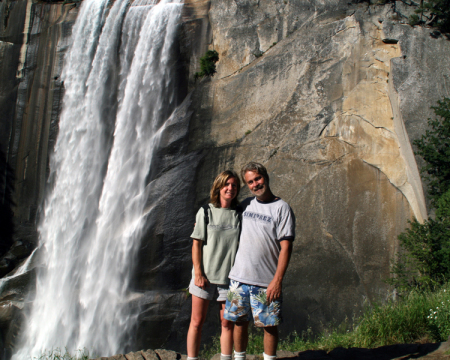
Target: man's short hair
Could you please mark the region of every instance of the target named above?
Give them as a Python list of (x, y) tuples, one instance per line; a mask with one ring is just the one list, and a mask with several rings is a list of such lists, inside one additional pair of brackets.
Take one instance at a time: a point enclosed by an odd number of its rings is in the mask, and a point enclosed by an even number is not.
[(245, 176), (246, 172), (250, 171), (255, 172), (256, 172), (262, 176), (265, 180), (268, 185), (269, 183), (269, 176), (267, 172), (267, 170), (262, 164), (255, 162), (249, 162), (249, 163), (243, 166), (241, 170), (241, 176), (242, 180), (246, 185)]

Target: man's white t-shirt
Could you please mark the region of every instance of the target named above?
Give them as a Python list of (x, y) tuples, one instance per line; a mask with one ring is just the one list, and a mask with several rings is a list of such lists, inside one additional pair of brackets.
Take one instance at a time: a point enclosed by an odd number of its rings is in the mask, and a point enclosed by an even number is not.
[(242, 226), (239, 246), (234, 265), (230, 271), (229, 278), (242, 283), (264, 287), (268, 286), (274, 277), (278, 263), (278, 259), (281, 247), (279, 242), (282, 240), (288, 240), (293, 241), (295, 236), (295, 217), (291, 208), (286, 202), (279, 198), (267, 203), (257, 200), (255, 196), (244, 200), (241, 204), (243, 209), (242, 220)]

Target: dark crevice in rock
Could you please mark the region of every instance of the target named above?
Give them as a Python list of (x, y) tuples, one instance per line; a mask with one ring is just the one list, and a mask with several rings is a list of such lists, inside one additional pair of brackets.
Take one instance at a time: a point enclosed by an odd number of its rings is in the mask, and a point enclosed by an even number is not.
[[(12, 207), (14, 206), (12, 195), (14, 191), (14, 173), (12, 168), (7, 162), (6, 156), (2, 148), (0, 146), (0, 226), (1, 230), (0, 237), (0, 255), (4, 254), (9, 250), (13, 243), (13, 236), (14, 228)], [(13, 263), (8, 259), (4, 258), (0, 260), (0, 277), (12, 270)]]

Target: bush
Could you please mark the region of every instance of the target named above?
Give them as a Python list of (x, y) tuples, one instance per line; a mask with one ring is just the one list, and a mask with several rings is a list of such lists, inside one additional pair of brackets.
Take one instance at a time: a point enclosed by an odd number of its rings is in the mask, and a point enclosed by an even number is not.
[[(450, 333), (450, 299), (446, 298), (442, 299), (439, 305), (429, 310), (429, 314), (427, 318), (428, 325), (433, 338), (438, 341), (446, 341)], [(446, 289), (442, 290), (445, 294)]]
[(450, 99), (445, 97), (442, 101), (438, 101), (438, 106), (432, 108), (438, 118), (434, 119), (428, 119), (428, 125), (430, 129), (419, 139), (412, 142), (417, 148), (416, 154), (422, 157), (426, 164), (420, 171), (426, 174), (425, 178), (428, 182), (429, 193), (435, 203), (444, 193), (450, 189)]
[[(436, 220), (430, 219), (421, 224), (416, 220), (410, 222), (411, 227), (399, 236), (401, 246), (404, 251), (398, 254), (397, 260), (393, 267), (392, 273), (396, 276), (388, 281), (400, 291), (407, 291), (413, 288), (422, 289), (432, 289), (444, 283), (450, 276), (450, 222), (442, 217), (437, 216)], [(437, 208), (439, 212), (449, 212), (448, 206), (446, 209)], [(447, 192), (446, 197), (450, 197), (450, 192)]]
[(203, 57), (200, 58), (200, 72), (195, 73), (195, 79), (201, 78), (205, 76), (213, 76), (216, 72), (216, 68), (215, 63), (219, 60), (219, 56), (216, 50), (208, 50)]
[(442, 32), (450, 32), (450, 0), (431, 0), (424, 2), (422, 6), (414, 12), (421, 14), (427, 18), (430, 25), (435, 26)]
[(417, 25), (421, 23), (420, 17), (416, 14), (414, 14), (409, 17), (409, 25), (413, 26)]

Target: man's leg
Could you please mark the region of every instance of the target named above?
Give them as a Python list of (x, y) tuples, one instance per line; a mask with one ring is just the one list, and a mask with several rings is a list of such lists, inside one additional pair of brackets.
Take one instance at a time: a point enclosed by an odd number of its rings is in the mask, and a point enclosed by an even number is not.
[(241, 352), (245, 352), (247, 347), (248, 341), (248, 331), (249, 321), (245, 321), (247, 322), (237, 322), (235, 323), (234, 334), (234, 341), (235, 351), (239, 353)]
[(234, 323), (228, 320), (224, 319), (225, 301), (220, 301), (221, 308), (220, 312), (221, 328), (221, 335), (220, 339), (221, 347), (221, 354), (227, 356), (231, 359), (231, 357), (233, 346), (233, 333)]
[(235, 323), (233, 335), (235, 349), (234, 356), (235, 360), (245, 360), (245, 353), (248, 342), (248, 328), (251, 312), (250, 297), (248, 285), (237, 282), (238, 281), (231, 280), (226, 302), (224, 314), (224, 318)]
[(272, 326), (268, 327), (264, 327), (264, 351), (265, 355), (272, 356), (276, 356), (276, 352), (278, 343), (278, 327), (276, 326)]

